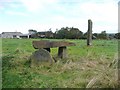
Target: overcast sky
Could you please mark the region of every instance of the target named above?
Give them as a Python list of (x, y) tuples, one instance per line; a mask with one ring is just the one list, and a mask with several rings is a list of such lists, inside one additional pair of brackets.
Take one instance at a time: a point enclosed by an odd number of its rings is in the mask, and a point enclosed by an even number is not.
[(70, 27), (74, 27), (79, 28), (82, 32), (86, 32), (88, 29), (88, 19), (91, 19), (93, 22), (93, 33), (95, 32), (99, 33), (104, 30), (106, 30), (108, 34), (109, 33), (114, 33), (118, 32), (118, 1), (120, 0), (0, 0), (0, 33), (5, 32), (12, 32), (16, 31), (24, 33), (28, 33), (29, 28), (30, 29), (34, 29), (38, 31), (46, 31), (50, 29), (51, 28), (53, 32), (57, 29), (55, 28), (59, 29), (62, 27), (66, 27), (66, 26)]

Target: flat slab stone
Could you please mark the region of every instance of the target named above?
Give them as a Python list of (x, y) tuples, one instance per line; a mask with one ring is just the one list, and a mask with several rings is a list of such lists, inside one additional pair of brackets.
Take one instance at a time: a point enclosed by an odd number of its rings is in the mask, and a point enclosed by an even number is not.
[(44, 48), (49, 48), (60, 47), (71, 46), (75, 46), (75, 43), (62, 41), (51, 41), (45, 40), (41, 40), (39, 41), (33, 41), (32, 44), (35, 49)]

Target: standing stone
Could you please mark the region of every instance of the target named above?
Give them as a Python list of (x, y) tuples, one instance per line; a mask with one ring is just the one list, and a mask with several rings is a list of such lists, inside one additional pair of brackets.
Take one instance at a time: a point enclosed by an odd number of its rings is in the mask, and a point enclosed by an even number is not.
[(89, 18), (88, 22), (88, 26), (87, 39), (87, 45), (90, 46), (92, 45), (92, 22)]
[(40, 49), (36, 51), (31, 55), (30, 59), (31, 61), (32, 66), (33, 65), (38, 65), (42, 62), (49, 62), (51, 65), (53, 61), (53, 59), (48, 51), (44, 49)]
[(65, 46), (63, 47), (59, 47), (58, 50), (58, 57), (63, 58), (63, 59), (67, 57), (67, 53), (66, 50), (67, 52), (67, 47)]

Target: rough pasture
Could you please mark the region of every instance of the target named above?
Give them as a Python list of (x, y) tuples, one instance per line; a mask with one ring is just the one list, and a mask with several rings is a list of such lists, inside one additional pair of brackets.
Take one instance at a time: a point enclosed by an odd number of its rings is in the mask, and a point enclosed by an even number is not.
[[(29, 57), (35, 50), (32, 45), (32, 43), (33, 39), (2, 39), (2, 87), (5, 88), (67, 88), (65, 87), (74, 88), (94, 88), (98, 87), (103, 88), (114, 88), (118, 86), (118, 81), (117, 83), (118, 75), (117, 69), (118, 51), (118, 41), (116, 40), (93, 40), (92, 42), (92, 46), (87, 46), (86, 44), (86, 40), (63, 40), (73, 42), (77, 45), (75, 46), (69, 47), (67, 48), (68, 58), (66, 59), (61, 59), (56, 57), (56, 53), (58, 49), (59, 48), (52, 48), (51, 53), (51, 54), (54, 58), (58, 60), (58, 61), (51, 65), (51, 66), (45, 63), (37, 67), (30, 67), (29, 58), (28, 60)], [(54, 39), (50, 41), (58, 41), (60, 40)]]

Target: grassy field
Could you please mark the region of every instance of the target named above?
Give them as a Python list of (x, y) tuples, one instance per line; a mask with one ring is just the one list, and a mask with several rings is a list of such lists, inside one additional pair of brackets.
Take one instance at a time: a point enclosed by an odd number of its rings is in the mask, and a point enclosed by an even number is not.
[[(64, 40), (67, 41), (73, 42), (77, 45), (75, 46), (71, 46), (67, 48), (68, 58), (66, 59), (61, 59), (57, 58), (58, 60), (57, 62), (52, 64), (51, 66), (45, 63), (44, 63), (38, 67), (30, 67), (29, 59), (30, 55), (36, 50), (32, 47), (32, 41), (35, 40), (41, 40), (39, 39), (2, 39), (2, 87), (5, 88), (68, 88), (66, 87), (73, 88), (98, 88), (96, 87), (103, 88), (114, 88), (118, 86), (118, 81), (117, 83), (118, 77), (117, 63), (118, 57), (118, 41), (116, 40), (93, 40), (93, 46), (89, 47), (86, 46), (86, 40)], [(52, 56), (55, 57), (57, 56), (57, 48), (52, 48), (51, 53)]]

